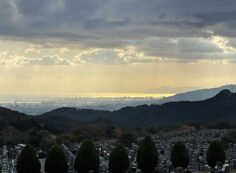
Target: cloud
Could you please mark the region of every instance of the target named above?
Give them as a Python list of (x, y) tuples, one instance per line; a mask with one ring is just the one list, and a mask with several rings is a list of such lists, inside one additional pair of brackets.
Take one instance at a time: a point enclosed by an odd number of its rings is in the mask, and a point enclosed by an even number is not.
[(71, 63), (68, 59), (61, 57), (57, 55), (53, 55), (55, 56), (47, 56), (42, 58), (32, 59), (28, 59), (28, 61), (27, 65), (70, 65)]
[(0, 65), (14, 66), (25, 65), (61, 65), (71, 65), (71, 61), (66, 58), (58, 56), (60, 55), (47, 56), (40, 58), (33, 58), (19, 55), (15, 54), (10, 54), (6, 52), (0, 52)]
[(65, 47), (61, 47), (63, 48), (60, 48), (60, 53), (62, 54), (66, 52), (67, 52), (71, 51), (67, 48)]
[[(80, 40), (82, 35), (86, 38), (100, 38), (101, 34), (108, 37), (112, 34), (117, 37), (121, 35), (126, 36), (139, 34), (151, 36), (155, 34), (167, 36), (184, 36), (191, 34), (201, 35), (206, 28), (213, 30), (219, 31), (219, 29), (214, 29), (215, 25), (222, 25), (230, 30), (236, 21), (236, 2), (233, 0), (201, 0), (197, 1), (193, 0), (149, 0), (145, 1), (141, 0), (90, 0), (43, 0), (39, 1), (35, 0), (1, 0), (1, 22), (4, 21), (4, 26), (1, 25), (1, 34), (17, 35), (22, 36), (29, 36), (64, 37), (77, 36)], [(97, 31), (94, 33), (91, 36), (91, 31)], [(17, 30), (12, 26), (18, 26)], [(12, 30), (5, 30), (10, 27)], [(33, 30), (37, 27), (37, 31)], [(165, 28), (168, 30), (161, 30)]]
[[(30, 42), (38, 42), (42, 47), (61, 48), (57, 55), (69, 53), (75, 47), (83, 48), (83, 51), (91, 51), (90, 53), (81, 55), (77, 52), (77, 57), (64, 58), (61, 62), (60, 57), (43, 56), (35, 60), (28, 60), (33, 64), (57, 64), (98, 63), (112, 64), (127, 63), (138, 63), (164, 61), (194, 62), (199, 61), (204, 62), (214, 60), (223, 60), (229, 62), (234, 62), (236, 42), (236, 30), (234, 29), (236, 25), (236, 0), (230, 0), (145, 0), (80, 0), (0, 0), (0, 36), (9, 39), (18, 39)], [(40, 53), (41, 47), (30, 47), (25, 50), (26, 54)], [(49, 40), (52, 44), (48, 44)]]
[(22, 65), (27, 64), (27, 59), (23, 56), (15, 55), (17, 54), (11, 55), (7, 53), (9, 52), (1, 52), (0, 55), (0, 65), (5, 65), (9, 66), (16, 65)]
[(36, 45), (38, 46), (34, 45), (31, 44), (27, 49), (26, 48), (24, 52), (27, 54), (32, 53), (40, 53), (41, 51), (41, 46)]

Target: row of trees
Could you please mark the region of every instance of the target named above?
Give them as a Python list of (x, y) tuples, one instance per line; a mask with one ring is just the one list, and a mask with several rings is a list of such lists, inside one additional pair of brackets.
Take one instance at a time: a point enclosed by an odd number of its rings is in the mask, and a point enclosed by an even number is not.
[[(181, 142), (176, 142), (171, 151), (171, 161), (174, 167), (176, 168), (178, 167), (187, 168), (187, 167), (189, 163), (189, 152), (185, 145)], [(223, 164), (225, 160), (225, 153), (224, 148), (221, 142), (217, 141), (212, 141), (207, 151), (207, 162), (209, 166), (213, 169), (214, 169), (217, 163), (217, 162), (221, 162)]]
[[(76, 172), (83, 173), (88, 173), (89, 171), (93, 171), (96, 173), (99, 171), (99, 155), (97, 151), (95, 146), (92, 141), (85, 141), (81, 146), (77, 153), (77, 156), (74, 165)], [(138, 150), (137, 155), (137, 162), (138, 168), (142, 170), (143, 173), (152, 173), (158, 165), (158, 153), (154, 142), (151, 137), (147, 136), (142, 141)], [(17, 163), (17, 173), (40, 173), (40, 163), (32, 146), (26, 146), (19, 156)], [(58, 146), (54, 146), (48, 154), (45, 164), (45, 173), (66, 173), (68, 170), (68, 165), (67, 160), (62, 150)], [(109, 163), (109, 171), (113, 173), (126, 173), (130, 166), (130, 163), (127, 150), (123, 145), (119, 144), (110, 154)], [(189, 163), (189, 154), (188, 150), (185, 145), (181, 142), (176, 142), (171, 151), (171, 160), (172, 164), (175, 168), (179, 167), (186, 168)], [(215, 142), (217, 141), (211, 143), (207, 153), (207, 160), (209, 165), (213, 168), (218, 160), (223, 163), (225, 159), (225, 155), (223, 147), (220, 142)]]

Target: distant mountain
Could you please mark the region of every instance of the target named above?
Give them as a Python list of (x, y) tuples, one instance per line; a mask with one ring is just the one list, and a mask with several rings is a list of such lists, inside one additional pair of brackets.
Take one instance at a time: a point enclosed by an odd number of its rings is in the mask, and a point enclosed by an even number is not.
[(180, 93), (173, 96), (168, 97), (158, 100), (157, 104), (161, 104), (170, 102), (185, 101), (199, 101), (204, 100), (210, 98), (214, 96), (221, 91), (226, 89), (234, 93), (235, 91), (236, 93), (236, 85), (230, 84), (232, 85), (225, 85), (220, 87), (214, 88), (204, 89), (192, 91), (187, 92), (183, 93)]
[(1, 129), (7, 126), (15, 121), (15, 120), (19, 119), (23, 120), (21, 119), (27, 119), (30, 117), (26, 115), (26, 114), (11, 110), (6, 108), (0, 107), (0, 125), (1, 123), (0, 129)]
[(0, 125), (1, 123), (0, 130), (1, 130), (10, 126), (11, 126), (15, 128), (18, 130), (22, 130), (22, 131), (33, 128), (37, 128), (40, 127), (40, 124), (36, 118), (32, 116), (26, 115), (26, 114), (15, 111), (5, 108), (0, 107)]
[(26, 114), (18, 112), (19, 111), (14, 111), (6, 108), (0, 107), (0, 120), (3, 120), (17, 118), (21, 118), (26, 116)]
[(68, 128), (74, 125), (79, 122), (85, 122), (94, 121), (99, 118), (105, 118), (114, 123), (118, 125), (125, 126), (137, 126), (141, 127), (146, 126), (154, 126), (159, 125), (164, 126), (171, 125), (175, 125), (187, 122), (196, 122), (205, 124), (210, 123), (214, 121), (225, 120), (236, 121), (236, 94), (228, 90), (223, 90), (215, 96), (211, 98), (201, 101), (195, 101), (193, 102), (189, 101), (173, 102), (167, 103), (160, 105), (143, 105), (135, 107), (125, 107), (119, 110), (115, 111), (80, 110), (73, 108), (63, 108), (52, 111), (42, 115), (41, 118), (48, 122), (57, 126), (64, 126), (64, 125)]
[[(62, 98), (64, 97), (46, 98), (35, 97), (29, 98), (27, 97), (11, 99), (7, 101), (0, 98), (0, 107), (4, 107), (24, 113), (30, 115), (40, 115), (50, 111), (56, 109), (63, 107), (72, 107), (82, 109), (106, 110), (111, 111), (118, 110), (124, 107), (131, 106), (136, 106), (145, 104), (149, 105), (154, 104), (161, 104), (169, 102), (186, 101), (198, 101), (207, 99), (214, 96), (222, 90), (227, 89), (232, 92), (236, 92), (236, 85), (227, 85), (216, 88), (205, 89), (192, 91), (177, 94), (173, 96), (159, 99), (150, 97), (125, 97), (103, 98), (81, 97), (68, 97)], [(177, 89), (173, 88), (160, 88), (157, 90), (148, 91), (152, 93), (164, 92), (171, 93), (176, 93)], [(177, 88), (182, 91), (186, 90), (186, 88)]]
[(222, 120), (235, 121), (236, 119), (236, 94), (228, 90), (224, 90), (215, 96), (207, 100), (191, 102), (189, 101), (173, 102), (167, 103), (160, 105), (149, 105), (151, 106), (146, 105), (135, 107), (129, 107), (113, 112), (110, 118), (115, 122), (121, 125), (130, 126), (152, 126), (159, 125), (163, 126), (168, 125), (175, 125), (187, 122), (196, 122), (205, 124), (213, 122)]
[(110, 115), (111, 112), (109, 111), (98, 110), (86, 109), (81, 109), (66, 107), (62, 107), (64, 108), (59, 108), (46, 113), (36, 117), (42, 121), (49, 126), (54, 127), (52, 128), (57, 128), (58, 130), (62, 130), (69, 129), (72, 127), (79, 125), (81, 123), (94, 121), (99, 118), (104, 118)]
[(119, 126), (136, 127), (156, 126), (160, 125), (161, 126), (176, 125), (187, 122), (196, 122), (206, 124), (222, 120), (232, 121), (236, 121), (236, 94), (228, 90), (223, 90), (213, 97), (202, 101), (189, 101), (171, 102), (160, 105), (144, 105), (133, 107), (125, 107), (116, 111), (109, 111), (86, 109), (66, 108), (66, 107), (57, 109), (38, 116), (31, 116), (14, 111), (4, 108), (0, 108), (0, 122), (1, 126), (0, 130), (9, 126), (12, 126), (19, 130), (25, 130), (37, 127), (36, 128), (63, 131), (76, 127), (83, 123), (93, 122), (99, 119), (108, 121)]
[(65, 107), (53, 110), (44, 114), (37, 116), (32, 116), (8, 109), (0, 107), (0, 144), (2, 145), (6, 144), (13, 145), (20, 143), (28, 143), (37, 146), (43, 146), (45, 147), (54, 142), (56, 136), (63, 134), (65, 138), (69, 137), (73, 137), (74, 140), (81, 140), (81, 137), (89, 138), (92, 137), (96, 138), (106, 137), (112, 135), (112, 130), (115, 126), (120, 127), (135, 127), (174, 126), (186, 123), (199, 123), (205, 125), (213, 124), (220, 121), (229, 121), (231, 126), (236, 124), (236, 93), (233, 93), (229, 90), (223, 90), (213, 97), (200, 101), (187, 101), (171, 102), (158, 105), (144, 105), (133, 107), (125, 107), (116, 111), (109, 111), (86, 109), (81, 109)]

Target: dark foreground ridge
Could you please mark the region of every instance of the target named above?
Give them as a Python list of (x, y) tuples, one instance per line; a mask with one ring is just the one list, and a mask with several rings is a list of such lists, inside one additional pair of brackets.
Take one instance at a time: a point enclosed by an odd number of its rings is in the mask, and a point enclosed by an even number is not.
[(143, 105), (135, 107), (125, 107), (119, 110), (115, 111), (106, 111), (86, 109), (66, 108), (62, 108), (56, 109), (36, 117), (31, 116), (23, 114), (18, 112), (3, 108), (0, 108), (0, 121), (4, 121), (4, 125), (11, 124), (14, 120), (18, 119), (42, 123), (46, 126), (61, 128), (61, 130), (66, 129), (72, 128), (80, 123), (91, 122), (95, 121), (99, 119), (109, 121), (117, 125), (131, 127), (139, 127), (156, 126), (160, 125), (163, 126), (176, 125), (187, 122), (192, 122), (201, 123), (205, 124), (217, 121), (225, 120), (230, 121), (236, 121), (236, 93), (233, 93), (228, 90), (223, 90), (215, 96), (209, 99), (201, 101), (189, 102), (191, 101), (172, 102), (159, 105)]

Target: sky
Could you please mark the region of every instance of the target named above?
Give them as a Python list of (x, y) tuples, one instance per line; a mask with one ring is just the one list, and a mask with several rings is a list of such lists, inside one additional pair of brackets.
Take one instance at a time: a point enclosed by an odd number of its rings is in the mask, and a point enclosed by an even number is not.
[(236, 83), (236, 0), (230, 0), (39, 0), (0, 0), (0, 95), (23, 95), (72, 96), (151, 96), (160, 97), (200, 88), (207, 88)]

